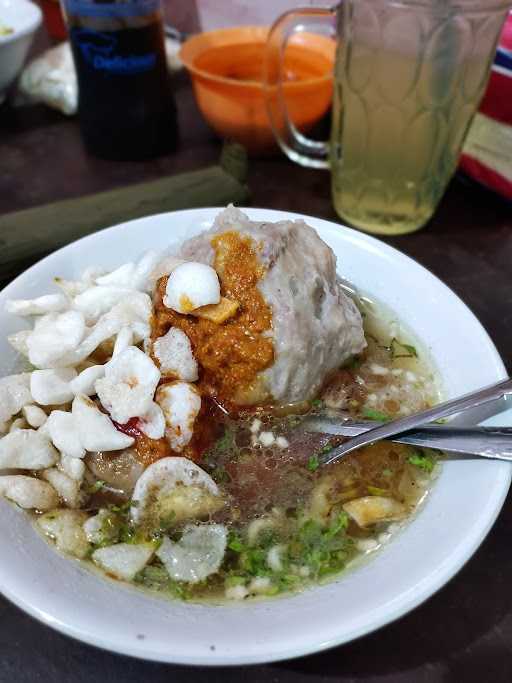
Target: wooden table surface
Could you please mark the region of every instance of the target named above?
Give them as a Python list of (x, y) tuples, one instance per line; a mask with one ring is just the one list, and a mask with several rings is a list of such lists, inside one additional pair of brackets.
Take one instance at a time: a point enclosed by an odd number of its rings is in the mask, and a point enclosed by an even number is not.
[[(322, 654), (276, 664), (246, 668), (197, 669), (143, 662), (101, 651), (62, 636), (37, 622), (0, 597), (0, 682), (84, 683), (89, 681), (156, 682), (172, 680), (177, 683), (227, 682), (312, 683), (331, 681), (427, 682), (462, 681), (512, 681), (512, 505), (509, 499), (486, 541), (458, 575), (425, 604), (393, 624), (373, 634)], [(180, 148), (176, 155), (145, 163), (112, 163), (91, 158), (83, 152), (76, 119), (66, 118), (43, 107), (0, 107), (0, 213), (151, 179), (217, 162), (221, 146), (200, 118), (187, 82), (183, 78), (177, 93), (180, 121)], [(457, 178), (452, 182), (432, 222), (419, 233), (384, 240), (417, 260), (442, 279), (470, 306), (492, 337), (510, 373), (512, 369), (512, 208), (497, 198)], [(328, 173), (300, 168), (285, 159), (280, 157), (264, 160), (251, 160), (249, 178), (253, 206), (295, 211), (337, 221), (330, 199)], [(454, 344), (465, 344), (462, 338), (453, 340)]]

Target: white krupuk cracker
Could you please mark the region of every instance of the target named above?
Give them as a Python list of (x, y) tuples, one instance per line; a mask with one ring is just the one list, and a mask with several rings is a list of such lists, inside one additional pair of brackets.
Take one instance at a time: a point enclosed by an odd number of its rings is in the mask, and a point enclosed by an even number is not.
[(139, 417), (138, 425), (140, 430), (147, 436), (152, 439), (161, 439), (165, 433), (165, 419), (162, 411), (158, 404), (152, 402), (148, 411), (143, 415)]
[(63, 357), (70, 352), (76, 350), (83, 338), (86, 330), (84, 317), (79, 311), (68, 311), (59, 314), (53, 313), (43, 316), (36, 320), (34, 328), (27, 338), (28, 357), (33, 366), (40, 368), (46, 368), (55, 367)]
[(59, 313), (69, 309), (69, 303), (67, 297), (60, 293), (46, 295), (33, 299), (7, 300), (5, 307), (8, 313), (23, 316), (27, 316), (42, 315), (50, 313)]
[(47, 420), (47, 416), (45, 412), (39, 406), (33, 405), (27, 405), (22, 408), (22, 412), (25, 419), (28, 425), (33, 428), (38, 428), (42, 426)]
[(36, 470), (44, 469), (53, 466), (58, 460), (58, 453), (50, 442), (49, 438), (40, 432), (29, 429), (20, 429), (10, 433), (0, 439), (0, 470), (10, 468)]
[(56, 507), (59, 503), (59, 498), (57, 493), (49, 483), (24, 475), (7, 475), (5, 476), (0, 476), (0, 494), (16, 503), (21, 507), (27, 509), (34, 509), (42, 511), (48, 510)]
[(74, 366), (83, 361), (94, 352), (99, 345), (106, 340), (118, 334), (123, 327), (129, 326), (132, 331), (134, 344), (150, 336), (150, 322), (153, 309), (151, 299), (147, 294), (133, 291), (125, 299), (114, 306), (111, 310), (104, 314), (92, 328), (77, 349), (65, 355), (59, 359), (60, 365), (70, 365)]
[(160, 258), (159, 254), (152, 250), (150, 250), (144, 253), (137, 263), (134, 276), (134, 288), (138, 289), (139, 291), (150, 292), (154, 289), (155, 282), (153, 278), (153, 274)]
[(97, 381), (95, 385), (96, 391), (102, 404), (116, 422), (123, 424), (133, 417), (138, 417), (147, 413), (151, 406), (156, 388), (160, 379), (160, 373), (150, 357), (136, 347), (131, 346), (126, 349), (106, 364), (105, 369), (105, 377)]
[(193, 385), (182, 381), (178, 381), (160, 386), (156, 394), (156, 401), (160, 406), (163, 412), (167, 426), (166, 435), (173, 450), (180, 452), (189, 443), (193, 435), (194, 424), (201, 407), (201, 397)]
[(28, 358), (29, 352), (27, 341), (28, 337), (32, 334), (32, 330), (21, 330), (7, 336), (7, 339), (10, 345), (20, 354), (27, 358)]
[(192, 347), (189, 338), (183, 331), (178, 328), (170, 328), (168, 332), (163, 336), (155, 340), (153, 344), (153, 352), (160, 365), (160, 370), (163, 376), (169, 375), (190, 382), (198, 380), (198, 364), (193, 354)]
[(108, 541), (114, 542), (116, 529), (110, 524), (108, 524), (108, 520), (113, 514), (106, 509), (100, 509), (97, 514), (87, 519), (83, 525), (83, 529), (89, 542), (96, 544), (104, 543)]
[(81, 483), (85, 474), (85, 464), (81, 459), (68, 455), (62, 455), (60, 460), (57, 464), (58, 469), (62, 471), (72, 479), (76, 480), (77, 482)]
[(157, 557), (162, 561), (171, 578), (175, 580), (192, 583), (196, 583), (217, 572), (223, 560), (227, 542), (227, 532), (225, 526), (221, 524), (203, 524), (198, 526), (192, 525), (186, 525), (181, 538), (177, 543), (164, 536), (162, 543), (156, 553)]
[(78, 395), (74, 400), (72, 406), (72, 412), (81, 444), (87, 451), (111, 451), (120, 450), (129, 447), (134, 443), (134, 439), (117, 430), (108, 416), (101, 412), (93, 402), (87, 397), (83, 395)]
[(9, 420), (21, 410), (26, 405), (34, 402), (30, 390), (30, 373), (20, 373), (22, 374), (11, 375), (0, 379), (0, 421), (5, 422)]
[(137, 289), (133, 287), (136, 268), (135, 263), (129, 262), (120, 266), (114, 270), (99, 277), (97, 277), (95, 281), (97, 286), (118, 287), (128, 289)]
[(109, 517), (109, 512), (105, 509), (101, 509), (97, 514), (90, 517), (84, 522), (83, 527), (87, 540), (91, 543), (98, 544), (103, 543), (105, 539), (104, 538), (103, 529)]
[(129, 326), (124, 326), (119, 332), (116, 338), (113, 350), (112, 356), (113, 358), (117, 356), (124, 351), (129, 347), (133, 345), (133, 332)]
[(82, 498), (80, 490), (80, 482), (68, 476), (68, 475), (56, 468), (53, 468), (42, 471), (42, 477), (49, 482), (67, 506), (71, 508), (79, 508), (82, 502)]
[(81, 312), (89, 323), (96, 322), (100, 316), (108, 312), (118, 303), (130, 295), (130, 290), (125, 287), (103, 286), (94, 286), (80, 294), (73, 299), (73, 308)]
[(157, 252), (150, 250), (143, 254), (137, 263), (129, 262), (122, 265), (116, 269), (95, 279), (96, 284), (102, 286), (109, 286), (120, 287), (143, 292), (150, 292), (153, 287), (153, 280), (151, 276), (160, 258)]
[(69, 300), (81, 293), (85, 291), (89, 286), (88, 284), (82, 281), (76, 281), (66, 280), (58, 276), (53, 279), (54, 283), (62, 292)]
[(74, 395), (83, 394), (90, 397), (96, 393), (95, 384), (96, 381), (104, 376), (105, 372), (105, 365), (94, 365), (85, 369), (81, 372), (70, 382), (69, 386)]
[(75, 418), (72, 413), (58, 410), (53, 410), (49, 416), (45, 426), (52, 441), (56, 448), (64, 455), (79, 459), (85, 457), (85, 448), (83, 447), (79, 436)]
[(154, 546), (151, 544), (135, 544), (122, 543), (97, 549), (92, 555), (92, 560), (103, 570), (121, 580), (131, 581), (135, 576), (139, 572), (148, 564), (154, 553)]
[(94, 286), (97, 278), (103, 275), (107, 272), (105, 268), (101, 266), (90, 265), (83, 270), (81, 277), (81, 281), (88, 287)]
[(58, 368), (52, 369), (36, 370), (32, 372), (30, 380), (30, 389), (34, 401), (41, 405), (58, 405), (66, 403), (72, 399), (74, 394), (70, 387), (70, 383), (77, 375), (75, 368)]
[(84, 558), (87, 554), (89, 550), (89, 545), (83, 529), (83, 524), (86, 517), (85, 513), (73, 510), (56, 509), (41, 515), (37, 520), (37, 524), (46, 535), (55, 541), (55, 545), (60, 551), (78, 558)]
[(13, 433), (17, 431), (24, 430), (28, 429), (29, 426), (24, 417), (20, 417), (12, 421), (9, 427), (9, 434)]

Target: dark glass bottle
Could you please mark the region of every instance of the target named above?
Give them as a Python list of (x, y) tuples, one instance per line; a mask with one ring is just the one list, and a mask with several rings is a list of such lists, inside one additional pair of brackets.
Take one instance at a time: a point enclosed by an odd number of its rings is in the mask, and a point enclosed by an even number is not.
[(79, 117), (82, 134), (87, 149), (94, 155), (108, 159), (131, 160), (147, 159), (173, 150), (176, 145), (177, 129), (175, 105), (166, 61), (160, 0), (63, 0), (79, 86)]

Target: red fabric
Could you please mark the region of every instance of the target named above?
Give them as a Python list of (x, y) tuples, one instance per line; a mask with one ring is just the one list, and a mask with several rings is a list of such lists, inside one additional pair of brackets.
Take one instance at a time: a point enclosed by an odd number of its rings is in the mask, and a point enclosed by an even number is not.
[(512, 14), (510, 14), (505, 24), (505, 26), (500, 39), (500, 46), (507, 50), (512, 50)]
[(512, 125), (512, 76), (508, 76), (499, 72), (493, 71), (490, 78), (487, 89), (481, 104), (479, 111), (489, 117), (506, 124)]
[[(512, 127), (512, 69), (510, 68), (512, 56), (512, 13), (509, 13), (499, 44), (499, 48), (484, 97), (481, 103), (479, 111), (490, 119)], [(491, 167), (472, 157), (467, 154), (462, 154), (459, 167), (469, 176), (478, 182), (503, 196), (508, 200), (512, 200), (512, 182)], [(512, 170), (512, 158), (510, 158), (510, 167)]]
[(512, 183), (505, 178), (477, 160), (467, 155), (463, 154), (460, 163), (460, 168), (469, 176), (481, 184), (504, 196), (507, 199), (512, 201)]

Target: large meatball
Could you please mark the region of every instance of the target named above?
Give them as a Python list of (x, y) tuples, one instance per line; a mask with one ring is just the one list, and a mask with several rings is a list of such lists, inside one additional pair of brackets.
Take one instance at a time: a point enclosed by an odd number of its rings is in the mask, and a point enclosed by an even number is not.
[(223, 385), (217, 393), (240, 404), (272, 402), (286, 403), (309, 399), (315, 396), (329, 374), (338, 368), (348, 359), (366, 346), (360, 313), (355, 305), (341, 290), (337, 281), (335, 255), (313, 229), (301, 220), (272, 223), (251, 222), (239, 209), (229, 207), (219, 214), (212, 229), (184, 242), (176, 256), (181, 259), (198, 261), (213, 266), (219, 275), (223, 295), (238, 300), (241, 305), (236, 317), (221, 326), (177, 314), (168, 323), (182, 328), (189, 336), (201, 366), (206, 369), (210, 387)]

